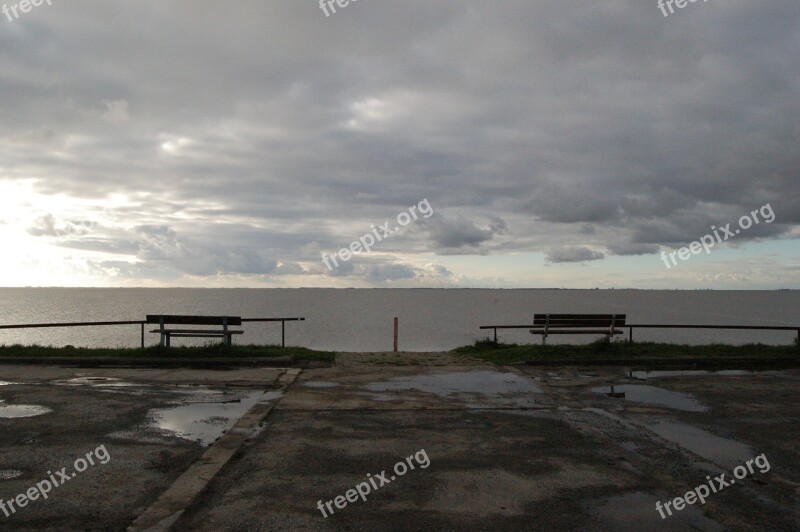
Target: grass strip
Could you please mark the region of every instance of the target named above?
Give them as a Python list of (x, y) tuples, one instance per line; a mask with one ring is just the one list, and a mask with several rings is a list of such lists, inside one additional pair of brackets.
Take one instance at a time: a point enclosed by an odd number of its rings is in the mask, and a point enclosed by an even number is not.
[(208, 344), (203, 346), (163, 348), (159, 346), (140, 348), (89, 348), (68, 346), (60, 347), (16, 344), (18, 345), (0, 345), (0, 358), (54, 358), (58, 357), (73, 358), (102, 358), (157, 359), (220, 359), (245, 358), (265, 358), (294, 356), (297, 360), (322, 361), (334, 362), (335, 352), (316, 351), (301, 347), (289, 347), (253, 345), (235, 345), (229, 348), (221, 344)]
[(495, 364), (502, 365), (538, 359), (567, 360), (618, 359), (622, 361), (635, 361), (639, 359), (669, 359), (673, 360), (705, 358), (711, 360), (728, 360), (740, 358), (789, 359), (800, 359), (800, 348), (796, 345), (771, 345), (757, 344), (735, 345), (722, 344), (696, 345), (644, 342), (609, 341), (603, 338), (589, 344), (577, 345), (560, 344), (548, 345), (526, 345), (497, 343), (490, 340), (478, 340), (472, 345), (454, 349), (453, 354), (484, 360)]

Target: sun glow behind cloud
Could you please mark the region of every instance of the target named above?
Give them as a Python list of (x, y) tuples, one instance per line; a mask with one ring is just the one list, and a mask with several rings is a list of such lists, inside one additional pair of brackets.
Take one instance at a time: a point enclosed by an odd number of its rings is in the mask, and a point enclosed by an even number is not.
[[(328, 19), (303, 2), (241, 0), (235, 8), (219, 3), (188, 11), (184, 2), (149, 3), (146, 10), (131, 3), (86, 0), (33, 12), (0, 32), (0, 81), (4, 99), (0, 111), (0, 230), (5, 246), (2, 284), (245, 286), (610, 286), (726, 288), (797, 287), (800, 215), (796, 116), (800, 113), (796, 0), (773, 0), (768, 5), (737, 3), (666, 21), (653, 6), (630, 0), (612, 0), (575, 9), (569, 2), (540, 1), (469, 4), (453, 0), (386, 2)], [(771, 200), (777, 216), (773, 225), (760, 224), (732, 244), (666, 272), (657, 252), (675, 249)], [(434, 206), (436, 215), (384, 241), (372, 254), (355, 257), (343, 271), (326, 272), (319, 255), (336, 251), (424, 198)]]
[(112, 194), (107, 198), (94, 200), (80, 199), (61, 194), (43, 194), (36, 191), (36, 179), (12, 181), (0, 181), (0, 240), (4, 246), (3, 259), (0, 263), (0, 285), (5, 286), (91, 286), (114, 285), (113, 279), (104, 279), (92, 266), (92, 261), (108, 260), (112, 255), (105, 253), (70, 249), (57, 245), (56, 240), (60, 237), (71, 233), (79, 234), (83, 227), (106, 220), (116, 207), (130, 204), (122, 194)]

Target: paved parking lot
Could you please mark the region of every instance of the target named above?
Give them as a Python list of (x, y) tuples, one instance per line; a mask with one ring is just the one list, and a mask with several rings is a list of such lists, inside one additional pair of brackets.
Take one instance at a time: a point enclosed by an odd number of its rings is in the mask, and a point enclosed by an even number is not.
[[(247, 369), (230, 371), (0, 367), (2, 406), (36, 406), (49, 410), (30, 417), (0, 418), (0, 498), (7, 501), (47, 477), (47, 470), (58, 470), (103, 444), (111, 457), (106, 464), (96, 464), (8, 517), (0, 514), (0, 529), (123, 530), (152, 505), (246, 411), (265, 398), (275, 407), (225, 466), (208, 482), (203, 493), (169, 524), (180, 530), (526, 529), (588, 530), (791, 530), (800, 527), (800, 472), (798, 451), (800, 370), (674, 374), (630, 372), (627, 368), (497, 368), (439, 357), (410, 356), (402, 366), (381, 356), (348, 355), (335, 367), (304, 370), (292, 385), (281, 384), (285, 369)], [(678, 511), (674, 500), (725, 472), (729, 482), (736, 466), (763, 455), (740, 480)], [(655, 505), (670, 502), (670, 514), (662, 519)], [(607, 397), (611, 385), (626, 397)]]
[[(253, 401), (254, 395), (270, 389), (283, 370), (268, 369), (222, 372), (187, 370), (83, 369), (28, 366), (2, 366), (0, 370), (0, 480), (0, 500), (13, 502), (6, 505), (8, 516), (0, 508), (0, 528), (11, 530), (123, 530), (201, 456), (207, 444), (240, 417)], [(46, 499), (40, 494), (20, 507), (13, 500), (53, 474), (57, 483), (63, 466), (70, 480), (51, 488)], [(75, 471), (74, 462), (102, 445), (110, 457), (104, 464), (97, 460), (81, 472)]]

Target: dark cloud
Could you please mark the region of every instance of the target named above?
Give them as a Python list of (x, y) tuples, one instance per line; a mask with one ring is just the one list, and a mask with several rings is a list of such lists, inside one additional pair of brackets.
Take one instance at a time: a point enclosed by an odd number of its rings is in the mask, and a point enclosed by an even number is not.
[(602, 248), (617, 256), (643, 254), (687, 243), (770, 202), (776, 214), (775, 223), (757, 225), (739, 236), (736, 243), (796, 235), (800, 224), (800, 78), (797, 74), (799, 12), (795, 0), (694, 5), (665, 20), (654, 3), (626, 0), (552, 2), (521, 0), (476, 4), (452, 0), (356, 3), (327, 19), (313, 2), (242, 1), (232, 5), (202, 0), (133, 3), (86, 0), (34, 10), (1, 31), (0, 180), (33, 182), (39, 194), (96, 203), (84, 216), (98, 224), (87, 228), (47, 204), (23, 230), (71, 249), (128, 256), (129, 268), (110, 260), (99, 260), (121, 276), (321, 275), (320, 251), (336, 250), (427, 197), (436, 213), (380, 243), (369, 264), (346, 265), (334, 274), (373, 283), (421, 280), (435, 274), (404, 263), (406, 256), (545, 252), (550, 262), (600, 260)]
[(502, 234), (506, 228), (506, 223), (497, 217), (485, 228), (480, 228), (471, 220), (463, 216), (448, 218), (440, 214), (428, 223), (431, 238), (436, 249), (443, 252), (462, 250), (467, 253), (484, 243), (490, 241), (495, 234)]
[(623, 243), (610, 244), (608, 248), (611, 254), (624, 256), (627, 255), (642, 255), (656, 253), (660, 250), (659, 245), (622, 242)]
[(546, 261), (553, 263), (582, 262), (598, 260), (602, 259), (605, 255), (601, 252), (595, 251), (585, 247), (562, 247), (551, 249), (547, 252)]

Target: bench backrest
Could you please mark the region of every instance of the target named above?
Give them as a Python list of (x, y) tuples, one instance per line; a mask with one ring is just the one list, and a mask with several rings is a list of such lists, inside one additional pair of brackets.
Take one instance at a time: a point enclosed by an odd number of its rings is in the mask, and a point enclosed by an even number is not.
[(625, 326), (626, 314), (534, 314), (534, 326), (562, 327), (603, 327), (607, 328), (613, 326)]
[(146, 315), (147, 324), (152, 324), (191, 325), (216, 325), (241, 326), (242, 322), (242, 318), (237, 316), (198, 316), (176, 315)]

